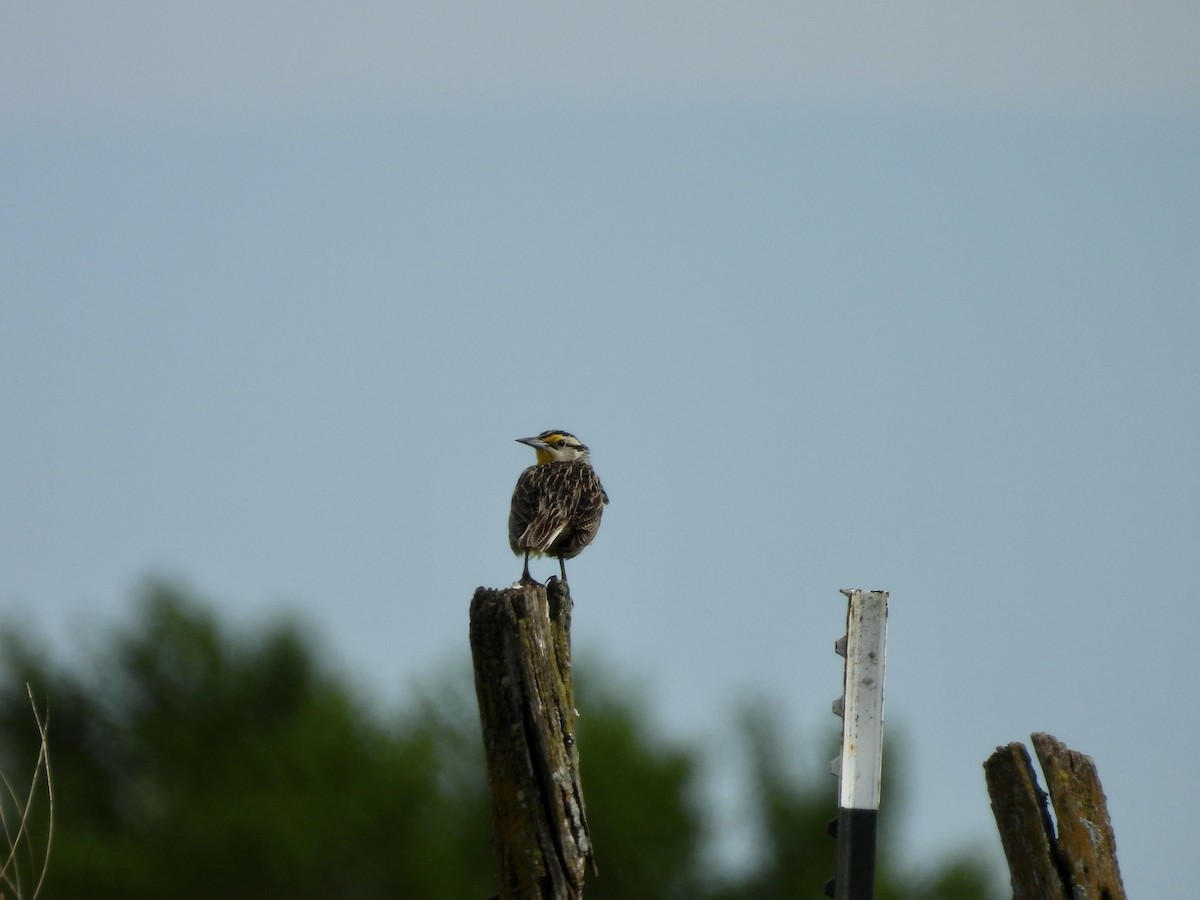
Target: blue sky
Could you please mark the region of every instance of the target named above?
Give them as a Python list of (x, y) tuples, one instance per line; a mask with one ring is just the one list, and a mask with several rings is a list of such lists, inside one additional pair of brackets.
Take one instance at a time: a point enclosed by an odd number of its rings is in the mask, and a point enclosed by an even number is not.
[(155, 572), (186, 580), (242, 622), (294, 609), (327, 635), (339, 662), (383, 697), (466, 656), (466, 608), (475, 585), (504, 586), (521, 571), (504, 540), (510, 488), (532, 454), (512, 440), (555, 426), (586, 440), (613, 501), (596, 544), (571, 565), (577, 646), (646, 688), (667, 732), (711, 735), (741, 696), (763, 692), (795, 730), (798, 759), (833, 729), (845, 586), (891, 590), (887, 711), (910, 761), (905, 857), (912, 861), (968, 842), (999, 856), (980, 765), (996, 746), (1044, 729), (1095, 758), (1108, 795), (1130, 895), (1184, 898), (1200, 793), (1190, 749), (1200, 743), (1192, 644), (1200, 616), (1190, 595), (1197, 555), (1200, 226), (1200, 8), (1182, 3), (1011, 4), (984, 12), (946, 3), (834, 10), (799, 4), (443, 5), (205, 4), (182, 10), (122, 2), (24, 7), (0, 36), (0, 159), (6, 172), (0, 253), (0, 604), (73, 648), (126, 615), (138, 580)]

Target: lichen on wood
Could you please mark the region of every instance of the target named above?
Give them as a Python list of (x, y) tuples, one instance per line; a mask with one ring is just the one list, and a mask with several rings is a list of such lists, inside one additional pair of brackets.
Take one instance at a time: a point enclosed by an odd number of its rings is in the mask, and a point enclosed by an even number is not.
[(1094, 761), (1088, 756), (1070, 749), (1049, 734), (1034, 733), (1032, 742), (1046, 780), (1049, 795), (1058, 825), (1057, 843), (1061, 864), (1065, 869), (1075, 898), (1094, 900), (1124, 900), (1125, 894), (1116, 855), (1116, 843), (1104, 793)]
[[(1125, 900), (1126, 896), (1119, 872), (1113, 832), (1097, 770), (1091, 758), (1070, 749), (1048, 734), (1038, 733), (1031, 737), (1046, 780), (1048, 793), (1040, 789), (1028, 750), (1019, 742), (998, 748), (984, 764), (988, 791), (1009, 868), (1015, 900)], [(1057, 835), (1050, 811), (1051, 804), (1057, 821)]]
[(522, 584), (503, 590), (477, 588), (470, 607), (470, 636), (486, 761), (493, 826), (493, 849), (498, 893), (502, 900), (573, 900), (582, 896), (585, 869), (594, 863), (579, 772), (570, 648), (571, 597), (566, 583), (552, 578), (547, 585)]

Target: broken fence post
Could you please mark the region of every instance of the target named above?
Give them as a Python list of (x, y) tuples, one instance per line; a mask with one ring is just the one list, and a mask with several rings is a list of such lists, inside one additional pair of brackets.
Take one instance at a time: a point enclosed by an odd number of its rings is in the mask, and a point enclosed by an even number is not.
[[(1046, 781), (1048, 794), (1040, 789), (1027, 748), (1017, 742), (998, 748), (984, 764), (987, 788), (1008, 865), (1015, 900), (1127, 900), (1116, 857), (1115, 838), (1095, 763), (1090, 757), (1070, 749), (1049, 734), (1035, 733), (1031, 738)], [(1048, 796), (1057, 822), (1057, 836), (1046, 801)]]
[(520, 584), (504, 590), (477, 588), (470, 607), (470, 639), (485, 752), (493, 832), (493, 850), (498, 896), (503, 900), (574, 900), (582, 896), (585, 868), (594, 866), (579, 771), (570, 647), (571, 598), (567, 584), (553, 577), (547, 584)]

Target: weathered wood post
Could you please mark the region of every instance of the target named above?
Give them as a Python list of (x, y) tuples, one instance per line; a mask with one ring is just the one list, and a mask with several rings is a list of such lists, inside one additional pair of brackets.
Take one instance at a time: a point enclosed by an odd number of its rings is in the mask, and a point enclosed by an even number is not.
[(579, 772), (570, 648), (571, 599), (568, 584), (552, 577), (546, 585), (522, 584), (503, 590), (477, 588), (470, 607), (470, 639), (487, 768), (493, 835), (493, 851), (497, 892), (501, 900), (575, 900), (582, 897), (585, 869), (594, 864)]
[(1027, 749), (1018, 741), (997, 749), (984, 764), (988, 791), (1010, 872), (1015, 900), (1127, 900), (1116, 857), (1115, 838), (1107, 810), (1106, 800), (1094, 762), (1087, 755), (1071, 750), (1048, 734), (1034, 733), (1031, 738), (1042, 768), (1058, 828), (1057, 837), (1046, 802), (1047, 794), (1041, 790)]

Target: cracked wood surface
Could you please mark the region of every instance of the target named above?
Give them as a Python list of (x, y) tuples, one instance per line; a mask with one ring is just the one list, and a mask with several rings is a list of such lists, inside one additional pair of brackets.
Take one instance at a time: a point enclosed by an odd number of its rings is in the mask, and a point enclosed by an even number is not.
[(503, 900), (575, 900), (582, 897), (585, 869), (594, 865), (580, 778), (570, 653), (571, 598), (567, 584), (552, 578), (546, 586), (525, 583), (503, 590), (477, 588), (470, 607), (470, 638), (486, 759), (493, 832), (493, 850), (498, 896)]
[[(1070, 749), (1050, 735), (1036, 732), (1031, 738), (1046, 780), (1048, 794), (1041, 789), (1027, 748), (1019, 742), (1000, 747), (984, 764), (988, 791), (1010, 872), (1015, 900), (1127, 900), (1117, 863), (1115, 839), (1107, 810), (1106, 800), (1094, 762), (1086, 755)], [(1057, 832), (1050, 811), (1052, 805)]]

